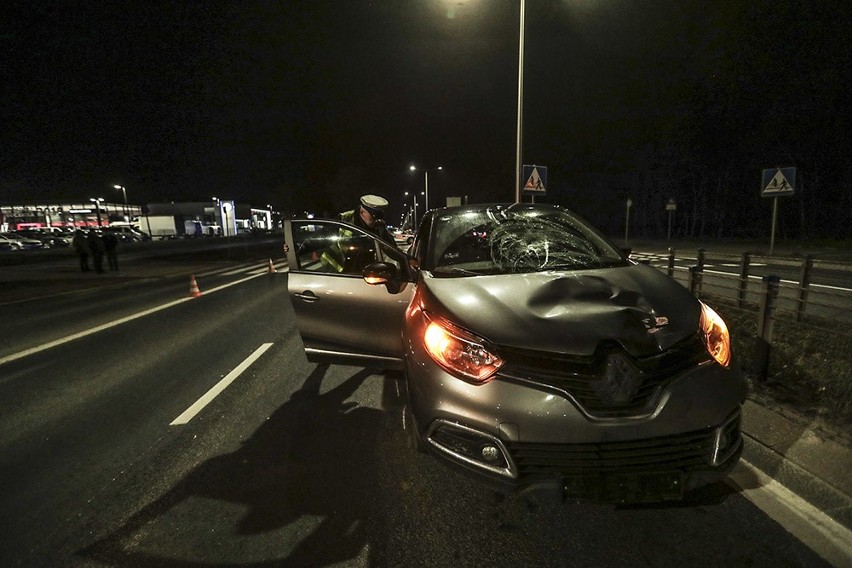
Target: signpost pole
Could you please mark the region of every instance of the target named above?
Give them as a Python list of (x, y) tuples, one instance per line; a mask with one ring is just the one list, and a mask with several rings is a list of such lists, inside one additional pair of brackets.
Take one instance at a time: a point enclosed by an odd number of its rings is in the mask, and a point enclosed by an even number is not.
[(624, 240), (626, 246), (628, 242), (628, 238), (629, 218), (630, 208), (632, 204), (632, 200), (628, 198), (626, 202), (626, 208), (625, 231), (625, 235)]
[(769, 255), (774, 255), (774, 245), (777, 220), (778, 196), (784, 196), (793, 195), (796, 185), (796, 167), (777, 167), (763, 170), (761, 195), (764, 197), (773, 197), (770, 243)]
[(670, 241), (671, 237), (671, 233), (672, 215), (673, 212), (670, 210), (668, 212), (668, 224), (667, 237), (667, 241)]
[(675, 210), (677, 206), (675, 200), (670, 198), (667, 203), (665, 208), (668, 214), (668, 221), (667, 240), (671, 240), (671, 235), (672, 217)]
[(769, 253), (771, 257), (774, 252), (774, 247), (775, 235), (777, 219), (777, 212), (778, 198), (777, 196), (773, 198), (773, 203), (772, 218), (771, 227), (770, 248)]

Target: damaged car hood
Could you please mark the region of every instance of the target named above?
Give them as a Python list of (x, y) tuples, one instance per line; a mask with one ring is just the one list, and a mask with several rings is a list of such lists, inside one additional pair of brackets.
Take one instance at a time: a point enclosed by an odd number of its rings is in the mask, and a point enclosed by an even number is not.
[(593, 354), (601, 342), (616, 341), (629, 353), (638, 357), (656, 354), (696, 332), (699, 324), (700, 304), (682, 285), (653, 268), (643, 265), (565, 272), (551, 272), (447, 278), (424, 274), (422, 296), (425, 309), (473, 332), (497, 345), (585, 356)]

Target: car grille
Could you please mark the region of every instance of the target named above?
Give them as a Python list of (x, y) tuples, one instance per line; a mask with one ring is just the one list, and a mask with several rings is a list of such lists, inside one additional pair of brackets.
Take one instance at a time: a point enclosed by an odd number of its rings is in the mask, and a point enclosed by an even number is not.
[[(679, 471), (685, 473), (707, 469), (713, 460), (716, 427), (702, 430), (667, 436), (628, 441), (570, 444), (552, 444), (504, 442), (517, 466), (519, 477), (526, 477), (546, 475), (597, 475)], [(740, 444), (739, 418), (726, 424), (726, 447), (723, 451), (727, 459)]]
[[(590, 416), (598, 418), (619, 418), (645, 415), (653, 411), (663, 386), (683, 371), (710, 359), (700, 337), (697, 333), (660, 354), (643, 358), (632, 358), (620, 347), (610, 346), (599, 349), (593, 357), (581, 358), (566, 356), (553, 353), (502, 347), (498, 348), (499, 354), (506, 362), (499, 374), (504, 379), (531, 382), (543, 387), (556, 390), (569, 396)], [(614, 353), (620, 354), (635, 371), (638, 380), (634, 390), (622, 400), (613, 401), (600, 386), (604, 380), (607, 358)]]

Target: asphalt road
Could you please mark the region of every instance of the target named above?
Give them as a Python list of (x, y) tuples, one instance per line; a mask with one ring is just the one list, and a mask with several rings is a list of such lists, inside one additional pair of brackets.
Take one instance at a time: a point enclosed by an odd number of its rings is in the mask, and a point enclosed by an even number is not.
[(562, 503), (546, 494), (504, 497), (411, 448), (402, 426), (401, 377), (350, 367), (318, 367), (305, 361), (286, 297), (286, 272), (267, 274), (265, 263), (233, 263), (198, 272), (201, 297), (188, 298), (186, 276), (154, 278), (85, 294), (69, 294), (2, 306), (7, 325), (0, 355), (0, 461), (0, 566), (575, 566), (828, 566), (822, 558), (727, 483), (707, 487), (680, 504), (633, 507)]

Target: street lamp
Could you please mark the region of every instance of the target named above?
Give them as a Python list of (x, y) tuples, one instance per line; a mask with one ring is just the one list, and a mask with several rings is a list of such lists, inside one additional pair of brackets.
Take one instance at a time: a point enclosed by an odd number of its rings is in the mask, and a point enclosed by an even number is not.
[(127, 199), (126, 190), (125, 186), (117, 185), (112, 186), (116, 189), (120, 189), (122, 192), (123, 196), (125, 221), (127, 221), (128, 211), (128, 204)]
[(216, 207), (217, 213), (214, 214), (214, 221), (221, 224), (221, 230), (224, 231), (224, 223), (222, 209), (221, 201), (218, 197), (214, 196), (211, 199), (216, 203)]
[(100, 207), (100, 203), (105, 200), (102, 198), (90, 198), (90, 201), (95, 203), (96, 207), (96, 211), (98, 226), (99, 228), (102, 227), (102, 220)]
[[(411, 192), (412, 199), (411, 218), (411, 229), (412, 233), (416, 232), (417, 228), (417, 197), (416, 192)], [(408, 196), (409, 192), (406, 191), (403, 195)], [(425, 193), (421, 192), (421, 196)]]
[(518, 89), (517, 112), (516, 154), (515, 197), (515, 202), (520, 204), (521, 196), (521, 176), (522, 132), (523, 98), (523, 82), (524, 48), (525, 6), (525, 0), (520, 0), (519, 50), (518, 63)]
[(428, 211), (429, 209), (428, 186), (428, 174), (430, 171), (434, 171), (443, 170), (442, 165), (435, 168), (428, 169), (424, 169), (418, 168), (411, 164), (410, 169), (412, 171), (420, 171), (424, 172), (425, 188), (425, 210)]

